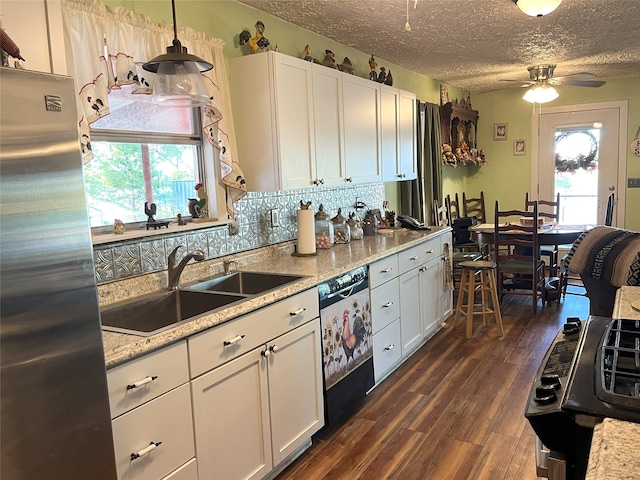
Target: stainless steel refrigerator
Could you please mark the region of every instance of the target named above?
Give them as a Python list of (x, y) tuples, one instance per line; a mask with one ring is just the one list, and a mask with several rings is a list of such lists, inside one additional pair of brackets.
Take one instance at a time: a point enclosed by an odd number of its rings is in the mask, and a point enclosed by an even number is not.
[(0, 478), (9, 480), (61, 479), (111, 480), (116, 478), (102, 338), (89, 223), (86, 205), (73, 82), (71, 78), (0, 67), (0, 383)]

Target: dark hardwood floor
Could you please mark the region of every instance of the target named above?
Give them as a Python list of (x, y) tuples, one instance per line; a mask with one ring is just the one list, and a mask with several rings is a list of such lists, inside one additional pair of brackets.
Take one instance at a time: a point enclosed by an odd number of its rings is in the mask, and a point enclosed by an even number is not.
[(561, 305), (554, 303), (541, 309), (533, 317), (530, 297), (506, 296), (502, 306), (505, 337), (501, 339), (493, 321), (485, 328), (479, 316), (475, 319), (473, 339), (466, 340), (463, 325), (453, 329), (453, 316), (441, 331), (367, 396), (356, 411), (340, 425), (319, 432), (311, 448), (279, 475), (278, 480), (297, 479), (369, 479), (536, 480), (534, 460), (534, 434), (523, 414), (533, 377), (548, 347), (568, 315), (587, 318), (589, 306), (587, 297), (568, 295)]

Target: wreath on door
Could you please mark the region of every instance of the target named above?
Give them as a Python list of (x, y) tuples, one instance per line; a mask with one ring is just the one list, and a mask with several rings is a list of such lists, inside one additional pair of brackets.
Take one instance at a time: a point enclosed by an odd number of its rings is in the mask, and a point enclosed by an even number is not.
[(590, 143), (590, 149), (587, 154), (579, 153), (573, 157), (567, 157), (563, 156), (558, 152), (555, 156), (555, 166), (556, 172), (574, 172), (579, 169), (583, 169), (587, 171), (591, 171), (597, 168), (598, 142), (593, 133), (587, 130), (581, 130), (577, 131), (568, 131), (560, 133), (556, 137), (556, 153), (561, 143), (569, 140), (572, 136), (577, 135), (586, 136)]

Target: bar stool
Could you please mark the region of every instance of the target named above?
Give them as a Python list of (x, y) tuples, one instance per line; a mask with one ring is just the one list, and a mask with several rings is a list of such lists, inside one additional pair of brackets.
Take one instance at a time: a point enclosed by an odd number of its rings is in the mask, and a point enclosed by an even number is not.
[[(473, 315), (482, 315), (483, 321), (483, 325), (487, 325), (487, 316), (492, 315), (494, 316), (501, 333), (501, 338), (505, 337), (497, 291), (495, 275), (496, 263), (492, 261), (478, 260), (474, 261), (466, 261), (459, 263), (462, 270), (462, 275), (460, 289), (458, 296), (454, 323), (457, 327), (459, 314), (466, 315), (466, 339), (472, 338)], [(481, 292), (481, 303), (475, 304), (475, 292)], [(479, 275), (479, 280), (476, 284), (476, 276)], [(491, 305), (489, 305), (489, 296), (491, 301)], [(481, 307), (477, 312), (476, 307)]]

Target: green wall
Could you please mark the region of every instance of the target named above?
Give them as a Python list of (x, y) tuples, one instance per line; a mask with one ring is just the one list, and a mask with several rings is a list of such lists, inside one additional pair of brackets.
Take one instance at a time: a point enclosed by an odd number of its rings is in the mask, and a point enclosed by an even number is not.
[[(443, 186), (445, 194), (468, 192), (472, 197), (484, 190), (490, 220), (495, 200), (499, 198), (502, 205), (511, 208), (520, 207), (524, 193), (530, 189), (531, 163), (531, 131), (532, 105), (521, 99), (523, 89), (513, 88), (471, 96), (473, 108), (479, 111), (479, 121), (477, 134), (479, 147), (484, 148), (489, 164), (481, 168), (471, 166), (454, 168), (443, 166)], [(276, 18), (263, 12), (231, 0), (202, 1), (194, 0), (177, 0), (175, 7), (178, 26), (187, 26), (225, 41), (224, 54), (227, 60), (246, 54), (245, 47), (238, 46), (238, 34), (245, 29), (254, 34), (256, 21), (261, 20), (265, 25), (265, 35), (280, 52), (302, 58), (305, 45), (309, 44), (313, 56), (321, 60), (325, 49), (332, 49), (339, 64), (346, 55), (351, 59), (358, 76), (365, 77), (369, 74), (368, 60), (371, 52), (361, 52)], [(609, 80), (605, 86), (595, 89), (558, 86), (559, 98), (547, 105), (554, 106), (620, 100), (629, 100), (628, 146), (640, 125), (640, 77)], [(440, 82), (400, 67), (385, 59), (376, 57), (378, 65), (392, 70), (394, 86), (416, 93), (419, 100), (438, 104)], [(102, 0), (109, 5), (122, 5), (131, 10), (149, 16), (153, 21), (171, 23), (171, 2), (167, 0)], [(626, 228), (640, 230), (640, 219), (635, 206), (640, 204), (640, 189), (626, 189)], [(508, 122), (508, 141), (493, 141), (492, 135), (493, 123)], [(628, 149), (627, 177), (640, 177), (640, 158), (633, 156)], [(385, 191), (392, 209), (397, 209), (399, 203), (397, 183), (385, 184)], [(512, 141), (515, 137), (527, 140), (527, 156), (512, 156)], [(465, 98), (467, 93), (449, 86), (450, 99)]]
[[(492, 219), (495, 200), (499, 199), (501, 208), (521, 208), (525, 192), (531, 189), (531, 153), (532, 137), (531, 132), (532, 116), (539, 113), (539, 106), (535, 106), (535, 113), (532, 105), (521, 99), (525, 89), (515, 88), (481, 94), (476, 94), (473, 98), (473, 106), (480, 111), (478, 130), (478, 145), (484, 149), (490, 164), (480, 169), (476, 167), (460, 167), (468, 169), (461, 177), (459, 172), (444, 171), (446, 192), (462, 191), (457, 187), (464, 188), (472, 194), (477, 194), (484, 189), (488, 216)], [(568, 105), (627, 100), (628, 104), (628, 123), (626, 147), (627, 156), (626, 177), (640, 177), (640, 158), (633, 155), (629, 147), (640, 125), (640, 76), (623, 78), (608, 79), (606, 84), (599, 88), (567, 87), (556, 87), (560, 98), (545, 105), (554, 107)], [(628, 189), (624, 183), (619, 189), (625, 188), (626, 206), (624, 227), (633, 230), (640, 230), (640, 215), (637, 210), (640, 203), (640, 189)], [(508, 122), (508, 141), (493, 141), (493, 124)], [(512, 156), (513, 139), (525, 139), (527, 143), (527, 154), (523, 156)]]

